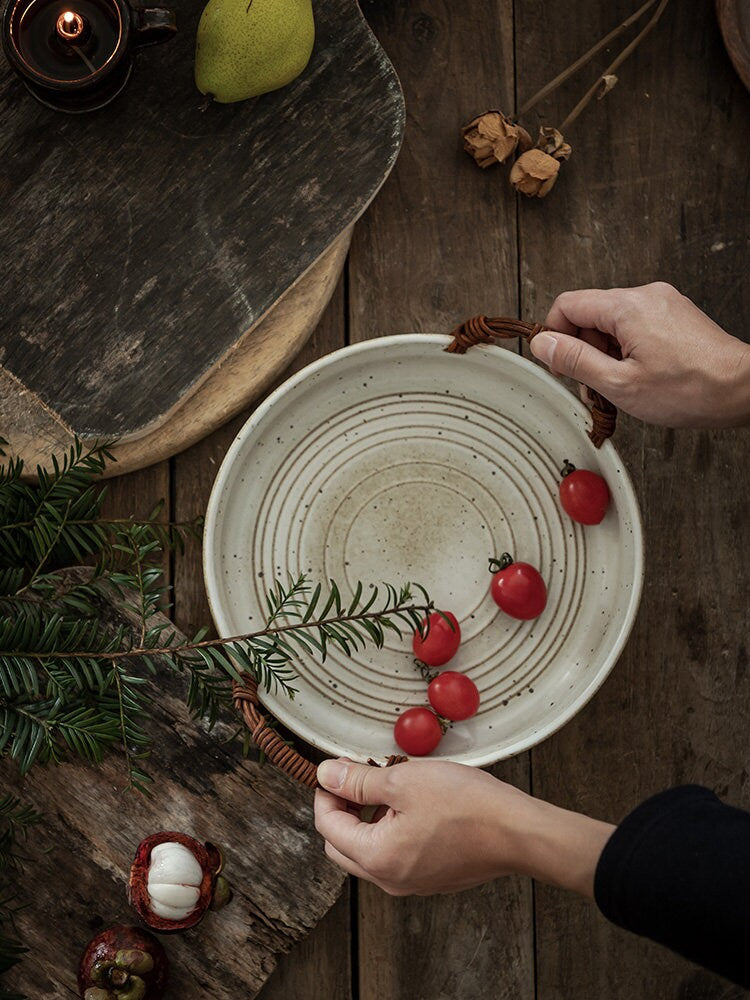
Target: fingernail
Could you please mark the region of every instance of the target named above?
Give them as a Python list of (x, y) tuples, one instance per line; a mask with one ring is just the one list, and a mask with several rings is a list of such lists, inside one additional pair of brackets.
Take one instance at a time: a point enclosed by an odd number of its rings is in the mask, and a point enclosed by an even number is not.
[(530, 347), (532, 354), (549, 366), (552, 366), (556, 347), (558, 342), (557, 338), (546, 332), (540, 332), (531, 340)]
[(339, 761), (331, 760), (327, 760), (322, 762), (318, 767), (317, 776), (319, 783), (326, 788), (330, 790), (338, 790), (342, 788), (345, 780), (348, 769), (348, 765)]

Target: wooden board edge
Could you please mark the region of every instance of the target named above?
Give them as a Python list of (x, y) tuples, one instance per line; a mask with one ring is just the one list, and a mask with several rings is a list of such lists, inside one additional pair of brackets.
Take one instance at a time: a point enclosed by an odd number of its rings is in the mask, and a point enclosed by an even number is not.
[[(108, 466), (104, 476), (117, 476), (155, 464), (191, 446), (226, 422), (265, 390), (293, 359), (313, 332), (332, 295), (343, 268), (353, 229), (353, 224), (341, 233), (322, 256), (255, 326), (250, 329), (193, 393), (174, 409), (170, 420), (136, 436), (119, 441), (113, 450), (118, 462)], [(7, 382), (0, 367), (0, 419), (9, 406), (16, 410), (26, 399), (24, 413), (27, 430), (10, 437), (10, 452), (22, 456), (29, 470), (49, 465), (51, 453), (65, 450), (74, 443), (75, 433), (11, 375)], [(4, 389), (19, 387), (10, 397)], [(86, 443), (94, 443), (95, 438), (83, 438)], [(283, 332), (284, 348), (278, 348)], [(265, 357), (265, 364), (259, 366), (259, 357)]]

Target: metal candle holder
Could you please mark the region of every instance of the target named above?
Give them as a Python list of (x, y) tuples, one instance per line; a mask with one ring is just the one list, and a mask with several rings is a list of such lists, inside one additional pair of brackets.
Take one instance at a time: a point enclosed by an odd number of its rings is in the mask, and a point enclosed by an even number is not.
[(127, 0), (4, 0), (0, 17), (0, 30), (3, 49), (11, 65), (37, 100), (49, 107), (70, 113), (81, 113), (103, 107), (120, 94), (131, 76), (135, 48), (171, 39), (176, 31), (175, 13), (167, 8), (134, 6)]

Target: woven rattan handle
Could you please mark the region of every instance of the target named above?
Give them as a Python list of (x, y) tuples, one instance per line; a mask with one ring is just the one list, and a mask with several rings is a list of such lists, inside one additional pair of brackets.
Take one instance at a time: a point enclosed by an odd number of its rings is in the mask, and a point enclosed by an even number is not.
[[(257, 682), (248, 674), (244, 672), (242, 683), (233, 682), (233, 695), (235, 708), (241, 715), (256, 745), (268, 759), (286, 773), (301, 783), (312, 788), (318, 787), (317, 778), (317, 766), (287, 744), (274, 728), (276, 721), (262, 712), (257, 690)], [(389, 766), (406, 761), (406, 757), (399, 755), (389, 756), (383, 766)], [(382, 766), (371, 758), (368, 763), (373, 766)]]
[[(540, 332), (546, 328), (540, 324), (533, 324), (506, 317), (490, 318), (481, 315), (468, 320), (453, 331), (451, 344), (446, 348), (446, 352), (462, 354), (474, 345), (493, 343), (497, 340), (520, 337), (529, 342)], [(592, 406), (592, 427), (588, 434), (597, 449), (613, 434), (616, 426), (617, 410), (611, 402), (590, 387), (586, 387)]]

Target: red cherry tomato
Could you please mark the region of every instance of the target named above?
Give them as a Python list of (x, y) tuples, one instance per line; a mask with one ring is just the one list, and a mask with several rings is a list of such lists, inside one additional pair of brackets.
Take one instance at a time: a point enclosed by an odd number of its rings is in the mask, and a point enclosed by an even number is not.
[(560, 501), (563, 508), (573, 520), (581, 524), (592, 525), (600, 523), (606, 514), (610, 499), (610, 493), (606, 482), (602, 476), (589, 470), (578, 469), (566, 460), (561, 471), (562, 480), (559, 486)]
[(455, 616), (450, 612), (442, 612), (451, 623), (450, 626), (441, 613), (434, 612), (429, 615), (429, 631), (424, 639), (416, 631), (413, 635), (413, 650), (416, 657), (429, 666), (440, 666), (448, 662), (457, 652), (461, 638), (460, 626)]
[(414, 756), (423, 756), (430, 753), (438, 746), (443, 734), (441, 724), (434, 712), (425, 707), (415, 707), (407, 710), (399, 717), (394, 726), (394, 738), (399, 747), (407, 754)]
[(500, 560), (490, 559), (490, 569), (494, 574), (491, 585), (491, 593), (495, 602), (504, 612), (512, 617), (523, 620), (535, 619), (544, 610), (547, 600), (547, 593), (544, 581), (536, 568), (525, 562), (514, 562), (509, 554), (505, 553)]
[(479, 693), (475, 683), (467, 675), (454, 671), (444, 671), (433, 679), (428, 686), (428, 696), (430, 703), (438, 715), (453, 721), (459, 721), (467, 719), (476, 714), (480, 701)]

